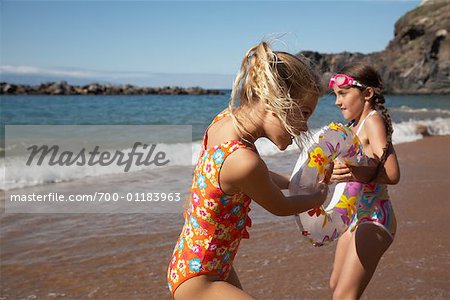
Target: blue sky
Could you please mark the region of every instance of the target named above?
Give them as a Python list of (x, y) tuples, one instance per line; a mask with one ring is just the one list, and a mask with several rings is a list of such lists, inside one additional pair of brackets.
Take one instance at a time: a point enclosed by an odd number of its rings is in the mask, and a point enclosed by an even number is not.
[(145, 85), (199, 85), (207, 87), (228, 88), (246, 50), (264, 38), (285, 34), (275, 48), (295, 53), (305, 50), (333, 53), (344, 51), (368, 53), (383, 50), (393, 35), (395, 22), (404, 14), (418, 5), (420, 1), (213, 1), (206, 2), (180, 1), (3, 1), (1, 3), (1, 38), (0, 69), (3, 78), (32, 75), (36, 78), (56, 77), (91, 81), (95, 79)]

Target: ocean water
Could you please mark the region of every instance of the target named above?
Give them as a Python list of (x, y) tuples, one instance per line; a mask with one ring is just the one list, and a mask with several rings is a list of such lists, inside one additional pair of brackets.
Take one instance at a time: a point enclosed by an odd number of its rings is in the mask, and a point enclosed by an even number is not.
[[(225, 95), (213, 96), (208, 95), (194, 96), (183, 95), (169, 96), (151, 95), (145, 96), (0, 96), (1, 113), (0, 152), (5, 150), (4, 140), (5, 132), (5, 125), (75, 125), (192, 125), (192, 158), (191, 165), (195, 164), (200, 150), (200, 143), (206, 128), (214, 116), (226, 107), (230, 95), (229, 91)], [(426, 127), (430, 135), (443, 135), (450, 134), (450, 96), (410, 95), (403, 96), (388, 96), (386, 105), (390, 111), (394, 125), (394, 144), (412, 141), (422, 138), (417, 126)], [(19, 174), (6, 180), (0, 176), (0, 189), (8, 190), (30, 186), (80, 179), (80, 174), (75, 175), (71, 172), (57, 172), (49, 171), (33, 174), (25, 178)], [(313, 131), (326, 125), (331, 121), (346, 122), (334, 104), (335, 98), (331, 94), (320, 98), (317, 108), (309, 122), (309, 128)], [(256, 144), (261, 155), (269, 158), (282, 154), (268, 139), (259, 139)], [(91, 170), (86, 173), (86, 177), (100, 177), (105, 176), (104, 170)], [(4, 174), (5, 164), (4, 158), (0, 157), (0, 174)], [(298, 150), (297, 145), (291, 145), (285, 152), (289, 153)], [(175, 149), (178, 145), (167, 145)], [(111, 171), (112, 175), (119, 171)]]
[[(52, 166), (37, 173), (18, 171), (16, 175), (0, 178), (0, 188), (7, 192), (0, 192), (0, 231), (2, 279), (0, 288), (5, 299), (28, 299), (43, 298), (86, 299), (92, 296), (99, 299), (112, 299), (108, 292), (123, 295), (122, 299), (158, 298), (168, 298), (165, 277), (165, 272), (176, 238), (174, 232), (179, 232), (183, 224), (182, 212), (184, 200), (173, 206), (170, 213), (79, 213), (49, 213), (45, 209), (37, 213), (3, 213), (6, 200), (4, 194), (13, 193), (23, 194), (56, 192), (64, 194), (93, 193), (97, 191), (126, 190), (131, 192), (148, 188), (150, 182), (155, 186), (181, 191), (183, 198), (188, 196), (189, 184), (181, 180), (181, 169), (193, 169), (192, 163), (196, 161), (204, 130), (216, 114), (226, 107), (229, 94), (220, 96), (0, 96), (1, 112), (1, 142), (4, 137), (4, 126), (8, 124), (35, 125), (53, 124), (116, 125), (192, 124), (192, 162), (158, 171), (142, 170), (128, 173), (114, 172), (107, 174), (101, 170), (91, 170), (85, 173), (57, 172)], [(450, 134), (450, 96), (390, 96), (387, 100), (394, 122), (394, 143), (401, 143), (422, 138), (417, 129), (418, 125), (426, 126), (431, 135)], [(256, 146), (271, 170), (287, 174), (291, 173), (298, 156), (294, 145), (281, 154), (269, 140), (257, 140)], [(339, 111), (335, 108), (333, 96), (326, 96), (321, 99), (309, 125), (312, 131), (332, 121), (343, 121)], [(293, 219), (275, 217), (256, 204), (252, 203), (250, 216), (254, 225), (269, 222), (284, 222), (285, 226), (296, 226)], [(0, 177), (5, 175), (5, 159), (0, 157)], [(306, 241), (298, 251), (306, 253), (312, 249)], [(152, 297), (156, 287), (162, 297)], [(250, 229), (251, 233), (260, 229), (256, 226)], [(6, 148), (2, 142), (2, 152)], [(142, 283), (138, 288), (136, 282)]]
[[(118, 125), (181, 125), (188, 124), (193, 126), (193, 142), (201, 139), (205, 129), (215, 115), (226, 107), (230, 96), (229, 92), (224, 95), (212, 96), (207, 95), (195, 96), (184, 95), (164, 96), (159, 95), (137, 96), (0, 96), (1, 112), (1, 126), (0, 139), (4, 136), (4, 124), (72, 124), (97, 125), (101, 124)], [(412, 122), (419, 125), (424, 121), (448, 120), (450, 116), (450, 95), (407, 95), (403, 96), (387, 96), (386, 104), (396, 125)], [(331, 120), (344, 121), (334, 104), (335, 96), (327, 95), (320, 98), (317, 108), (310, 120), (309, 127), (312, 129), (324, 126)], [(449, 128), (440, 128), (439, 121), (434, 125), (430, 123), (430, 130), (436, 134), (447, 134), (442, 131)], [(408, 138), (405, 133), (398, 137), (400, 142)]]

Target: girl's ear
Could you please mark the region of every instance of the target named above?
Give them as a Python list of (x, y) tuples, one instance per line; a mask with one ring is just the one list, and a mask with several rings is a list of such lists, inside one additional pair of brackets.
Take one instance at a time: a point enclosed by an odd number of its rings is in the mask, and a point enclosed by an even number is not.
[(370, 101), (374, 95), (374, 93), (375, 93), (373, 88), (371, 87), (367, 87), (365, 91), (364, 92), (364, 97), (365, 101)]

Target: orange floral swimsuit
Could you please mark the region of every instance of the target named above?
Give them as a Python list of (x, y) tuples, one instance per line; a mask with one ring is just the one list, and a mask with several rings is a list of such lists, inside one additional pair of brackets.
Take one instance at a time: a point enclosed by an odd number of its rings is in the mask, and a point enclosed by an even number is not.
[(243, 193), (228, 195), (223, 192), (219, 185), (219, 174), (221, 167), (228, 155), (241, 148), (247, 148), (257, 152), (256, 148), (249, 146), (238, 140), (231, 140), (206, 150), (207, 132), (210, 126), (228, 114), (228, 110), (224, 110), (216, 116), (205, 132), (202, 147), (194, 173), (189, 204), (184, 213), (185, 223), (174, 249), (172, 258), (168, 268), (168, 286), (172, 295), (180, 284), (193, 277), (204, 274), (213, 275), (218, 275), (220, 279), (225, 280), (228, 276), (241, 239), (249, 237), (246, 227), (251, 227), (251, 221), (248, 215), (251, 199)]

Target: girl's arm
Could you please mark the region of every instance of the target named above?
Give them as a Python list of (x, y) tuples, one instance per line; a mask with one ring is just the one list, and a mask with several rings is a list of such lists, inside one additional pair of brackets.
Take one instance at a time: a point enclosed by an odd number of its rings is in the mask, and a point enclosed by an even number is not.
[[(385, 125), (383, 120), (381, 116), (376, 115), (376, 116), (367, 119), (366, 124), (367, 124), (367, 128), (366, 132), (372, 152), (376, 160), (379, 160), (382, 156), (387, 145), (387, 138)], [(387, 158), (385, 162), (380, 165), (377, 174), (375, 178), (370, 181), (384, 184), (398, 184), (400, 177), (400, 171), (396, 154), (394, 148), (391, 143), (386, 150), (387, 152)]]
[(394, 148), (391, 144), (388, 150), (388, 156), (384, 164), (380, 166), (376, 177), (371, 181), (377, 183), (394, 185), (398, 183), (400, 179), (400, 171), (398, 161)]
[(384, 184), (398, 184), (400, 177), (400, 172), (397, 157), (393, 146), (391, 144), (389, 147), (386, 161), (378, 167), (380, 163), (380, 159), (383, 153), (387, 143), (386, 132), (384, 123), (381, 117), (374, 117), (367, 119), (367, 128), (371, 128), (366, 131), (373, 154), (375, 158), (370, 160), (368, 166), (350, 166), (337, 162), (334, 167), (331, 181), (337, 181), (339, 182), (353, 180), (357, 180), (363, 182), (374, 182)]
[(318, 192), (308, 195), (285, 196), (271, 178), (268, 168), (264, 162), (257, 154), (250, 150), (244, 149), (239, 149), (240, 155), (231, 154), (222, 167), (222, 169), (220, 181), (224, 184), (234, 187), (247, 195), (271, 213), (280, 216), (294, 215), (322, 205), (326, 198), (328, 191), (328, 186), (322, 183)]
[(278, 189), (287, 189), (289, 188), (290, 178), (285, 175), (279, 174), (269, 170), (270, 177), (273, 182), (280, 188)]

